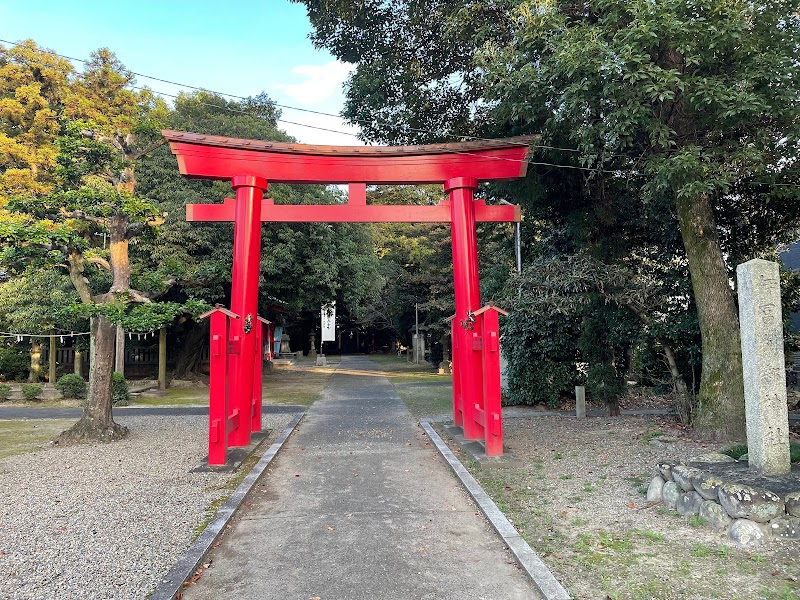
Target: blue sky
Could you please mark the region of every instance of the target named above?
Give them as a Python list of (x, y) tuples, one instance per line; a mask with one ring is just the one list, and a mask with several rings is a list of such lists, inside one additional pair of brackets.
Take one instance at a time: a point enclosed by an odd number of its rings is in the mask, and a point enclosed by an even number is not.
[[(86, 59), (92, 50), (109, 47), (131, 71), (220, 92), (248, 96), (264, 91), (280, 104), (338, 114), (343, 104), (342, 84), (351, 67), (338, 62), (327, 52), (315, 49), (307, 36), (311, 29), (304, 6), (284, 0), (245, 1), (241, 0), (188, 0), (120, 2), (88, 0), (3, 0), (0, 4), (0, 39), (14, 42), (31, 37), (41, 46), (71, 57)], [(281, 127), (301, 141), (307, 143), (356, 145), (361, 143), (355, 137), (281, 123)], [(342, 131), (355, 131), (336, 118), (314, 115), (284, 108), (283, 116), (286, 120)], [(137, 82), (159, 92), (175, 94), (182, 88), (138, 77)]]

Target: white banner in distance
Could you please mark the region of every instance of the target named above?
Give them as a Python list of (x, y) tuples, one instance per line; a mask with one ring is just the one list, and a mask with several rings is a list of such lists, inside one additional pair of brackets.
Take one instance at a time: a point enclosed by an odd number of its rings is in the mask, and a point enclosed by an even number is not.
[(335, 301), (330, 302), (332, 303), (323, 306), (321, 310), (321, 341), (335, 341), (336, 337), (335, 326), (335, 317), (336, 313), (335, 308)]

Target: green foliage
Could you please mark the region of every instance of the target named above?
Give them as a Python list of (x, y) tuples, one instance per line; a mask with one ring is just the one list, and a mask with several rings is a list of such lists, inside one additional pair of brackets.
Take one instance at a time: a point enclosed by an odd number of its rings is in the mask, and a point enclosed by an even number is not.
[(0, 402), (4, 402), (8, 401), (11, 395), (12, 391), (11, 386), (4, 384), (0, 384)]
[(32, 401), (38, 399), (41, 394), (43, 390), (43, 386), (41, 384), (33, 383), (24, 383), (21, 387), (22, 395), (26, 401)]
[(620, 346), (614, 344), (614, 327), (620, 325), (620, 310), (606, 303), (597, 295), (592, 296), (582, 323), (581, 334), (578, 344), (583, 360), (588, 363), (586, 382), (587, 390), (592, 398), (609, 405), (615, 404), (625, 389), (625, 383), (615, 363), (615, 357), (622, 354)]
[(129, 394), (127, 381), (122, 373), (114, 372), (112, 378), (112, 406), (127, 406), (129, 403)]
[(30, 365), (29, 345), (25, 344), (12, 343), (0, 343), (0, 379), (8, 381), (17, 381), (22, 380), (27, 376)]
[(720, 452), (733, 458), (738, 460), (742, 456), (748, 453), (748, 448), (746, 444), (736, 444), (721, 450)]
[(85, 381), (80, 375), (73, 373), (69, 374), (66, 374), (59, 378), (55, 385), (65, 399), (81, 398), (85, 397), (87, 386)]
[(93, 304), (75, 303), (61, 308), (56, 314), (65, 318), (77, 318), (86, 319), (96, 316), (103, 316), (113, 323), (122, 325), (123, 329), (130, 331), (152, 331), (170, 324), (178, 314), (188, 314), (192, 316), (196, 316), (209, 309), (210, 305), (202, 300), (191, 298), (182, 303), (170, 302), (159, 302), (131, 303), (127, 293), (119, 293), (112, 301), (101, 304)]
[(556, 407), (562, 394), (568, 394), (573, 386), (582, 380), (577, 368), (577, 354), (572, 340), (579, 336), (579, 320), (566, 315), (543, 314), (534, 310), (522, 310), (517, 306), (501, 326), (503, 343), (502, 350), (507, 360), (508, 404), (532, 404), (543, 402)]
[[(724, 394), (737, 403), (741, 384), (734, 376), (711, 386), (712, 373), (700, 374), (701, 355), (698, 314), (725, 313), (727, 322), (712, 324), (703, 316), (706, 364), (724, 363), (737, 334), (732, 296), (710, 301), (701, 294), (701, 310), (696, 312), (691, 284), (711, 282), (725, 292), (735, 264), (757, 256), (771, 257), (777, 245), (794, 240), (800, 221), (798, 153), (800, 100), (795, 72), (800, 56), (800, 21), (797, 0), (781, 0), (767, 5), (700, 0), (568, 2), (474, 2), (433, 0), (354, 3), (343, 1), (296, 0), (307, 6), (315, 43), (357, 67), (348, 82), (345, 116), (360, 126), (364, 139), (390, 143), (452, 142), (460, 135), (491, 137), (540, 132), (526, 182), (492, 188), (520, 202), (526, 210), (527, 260), (536, 259), (545, 231), (567, 232), (547, 253), (567, 255), (583, 250), (607, 264), (622, 264), (645, 280), (663, 283), (658, 300), (642, 305), (619, 303), (639, 314), (635, 349), (646, 378), (672, 386), (674, 372), (665, 377), (661, 353), (669, 346), (685, 382), (703, 381), (701, 396), (720, 406)], [(714, 217), (702, 226), (703, 244), (692, 243), (694, 226), (679, 228), (676, 202), (696, 206), (708, 202)], [(522, 351), (532, 370), (538, 367), (519, 339), (505, 339)], [(529, 320), (536, 340), (543, 329), (531, 314)], [(726, 259), (728, 270), (706, 268), (708, 257), (718, 266)], [(607, 367), (603, 378), (614, 378)]]
[(0, 285), (0, 304), (4, 309), (0, 316), (0, 324), (5, 331), (39, 334), (43, 334), (55, 327), (69, 329), (81, 327), (84, 323), (70, 315), (61, 314), (63, 307), (77, 300), (77, 295), (64, 269), (43, 269), (29, 267)]

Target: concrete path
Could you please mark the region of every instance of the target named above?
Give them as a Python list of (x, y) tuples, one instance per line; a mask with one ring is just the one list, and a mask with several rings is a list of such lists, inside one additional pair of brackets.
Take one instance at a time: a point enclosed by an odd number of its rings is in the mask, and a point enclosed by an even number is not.
[(375, 363), (361, 357), (345, 357), (318, 400), (243, 506), (235, 522), (211, 556), (213, 566), (205, 571), (199, 582), (184, 590), (184, 600), (257, 598), (261, 600), (442, 599), (487, 599), (506, 600), (539, 598), (527, 578), (518, 569), (498, 536), (492, 531), (394, 391)]

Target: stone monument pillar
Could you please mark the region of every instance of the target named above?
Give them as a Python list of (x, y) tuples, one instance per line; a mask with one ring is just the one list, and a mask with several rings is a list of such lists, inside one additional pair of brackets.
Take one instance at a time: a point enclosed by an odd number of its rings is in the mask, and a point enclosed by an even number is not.
[(289, 334), (285, 332), (282, 332), (279, 353), (282, 354), (287, 354), (287, 355), (292, 353), (290, 346), (290, 338)]
[(317, 355), (316, 346), (316, 340), (315, 333), (311, 333), (309, 336), (310, 343), (309, 358), (316, 360)]
[(788, 418), (784, 357), (782, 314), (778, 263), (755, 259), (737, 266), (737, 275), (745, 399), (746, 425), (749, 465), (765, 475), (781, 475), (790, 473)]
[(585, 386), (575, 386), (576, 408), (576, 418), (586, 418), (586, 405), (585, 390)]
[(420, 333), (418, 334), (412, 334), (413, 344), (413, 354), (414, 358), (413, 362), (416, 364), (421, 364), (425, 362), (425, 333)]

